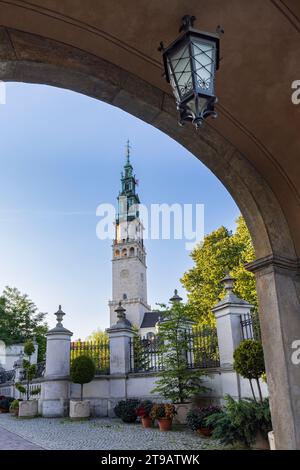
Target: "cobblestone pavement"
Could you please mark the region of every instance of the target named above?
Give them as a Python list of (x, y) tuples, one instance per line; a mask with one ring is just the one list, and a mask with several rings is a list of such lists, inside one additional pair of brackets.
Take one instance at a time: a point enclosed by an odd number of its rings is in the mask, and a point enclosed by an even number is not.
[(10, 432), (1, 427), (0, 428), (0, 450), (42, 450), (42, 448), (17, 435), (17, 434)]
[[(0, 435), (4, 436), (4, 445), (11, 445), (15, 449), (20, 449), (25, 445), (34, 447), (39, 446), (45, 449), (60, 450), (78, 449), (117, 450), (126, 450), (130, 449), (139, 450), (189, 450), (212, 449), (221, 448), (217, 441), (201, 437), (197, 434), (179, 427), (169, 432), (160, 432), (156, 429), (143, 429), (140, 424), (125, 424), (117, 419), (97, 418), (86, 421), (71, 421), (67, 418), (48, 419), (44, 418), (26, 419), (19, 419), (9, 414), (0, 414)], [(0, 437), (0, 450), (4, 449), (2, 442)], [(6, 431), (17, 434), (9, 435)]]

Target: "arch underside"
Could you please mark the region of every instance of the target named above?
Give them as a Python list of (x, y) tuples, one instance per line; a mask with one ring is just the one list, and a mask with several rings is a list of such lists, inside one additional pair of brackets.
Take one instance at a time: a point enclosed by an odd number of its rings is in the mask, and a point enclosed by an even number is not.
[(1, 44), (0, 49), (0, 80), (44, 84), (72, 90), (103, 101), (126, 111), (161, 130), (186, 148), (207, 166), (219, 179), (231, 194), (244, 216), (252, 236), (257, 257), (260, 258), (272, 255), (295, 259), (296, 255), (294, 243), (286, 220), (276, 197), (264, 179), (247, 159), (224, 137), (207, 122), (198, 132), (190, 124), (183, 127), (178, 126), (174, 97), (111, 63), (75, 48), (58, 42), (18, 31), (9, 31), (9, 37), (15, 37), (14, 48), (8, 38), (7, 30), (3, 28), (0, 31)]

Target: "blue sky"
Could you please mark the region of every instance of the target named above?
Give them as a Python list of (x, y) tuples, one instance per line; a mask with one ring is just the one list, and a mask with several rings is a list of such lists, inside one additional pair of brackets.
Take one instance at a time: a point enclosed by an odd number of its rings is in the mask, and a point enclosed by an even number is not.
[[(239, 210), (229, 194), (213, 174), (183, 147), (156, 129), (118, 109), (82, 95), (52, 87), (9, 83), (7, 87), (6, 105), (0, 105), (1, 139), (0, 231), (0, 292), (7, 284), (29, 294), (41, 311), (48, 312), (47, 321), (52, 327), (55, 319), (53, 315), (60, 303), (66, 313), (65, 326), (72, 330), (75, 338), (84, 338), (94, 329), (108, 327), (109, 313), (107, 303), (111, 296), (111, 240), (100, 241), (96, 236), (96, 208), (101, 203), (115, 204), (120, 185), (120, 173), (125, 157), (125, 143), (129, 137), (132, 147), (132, 161), (139, 183), (138, 191), (142, 202), (147, 205), (154, 203), (203, 203), (205, 207), (205, 234), (222, 225), (234, 229)], [(146, 244), (148, 271), (148, 301), (153, 306), (158, 302), (166, 302), (176, 287), (184, 295), (179, 279), (192, 264), (184, 240), (148, 240)]]

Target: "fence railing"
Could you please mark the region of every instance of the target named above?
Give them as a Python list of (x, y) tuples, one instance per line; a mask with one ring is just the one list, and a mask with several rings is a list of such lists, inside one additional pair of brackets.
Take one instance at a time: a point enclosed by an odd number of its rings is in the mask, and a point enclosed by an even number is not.
[[(212, 368), (220, 366), (219, 350), (218, 346), (217, 331), (215, 328), (204, 328), (202, 329), (196, 329), (190, 332), (184, 332), (184, 343), (186, 347), (182, 352), (187, 368), (196, 369)], [(130, 368), (131, 372), (158, 372), (164, 370), (165, 366), (164, 361), (164, 355), (168, 354), (168, 348), (164, 347), (159, 336), (154, 336), (150, 338), (136, 336), (131, 340), (130, 347)]]
[(14, 381), (16, 372), (15, 370), (11, 370), (7, 371), (5, 370), (1, 370), (0, 373), (0, 382), (1, 384), (10, 382)]
[(242, 336), (244, 340), (249, 339), (253, 339), (257, 341), (261, 342), (261, 332), (258, 314), (257, 312), (252, 312), (247, 314), (241, 315), (241, 322)]
[(110, 366), (110, 359), (109, 340), (96, 342), (90, 341), (77, 341), (71, 343), (71, 363), (77, 357), (81, 355), (85, 355), (93, 359), (96, 367), (96, 374), (109, 374)]

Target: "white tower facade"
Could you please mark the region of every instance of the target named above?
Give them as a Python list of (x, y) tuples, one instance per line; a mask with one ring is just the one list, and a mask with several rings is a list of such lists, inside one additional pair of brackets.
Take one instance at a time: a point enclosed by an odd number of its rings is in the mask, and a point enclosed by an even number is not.
[(145, 312), (151, 310), (147, 302), (147, 296), (146, 253), (143, 240), (143, 226), (139, 216), (139, 198), (136, 192), (136, 186), (137, 182), (133, 172), (133, 168), (130, 162), (130, 148), (128, 142), (127, 147), (127, 157), (121, 177), (121, 190), (118, 197), (118, 212), (115, 224), (115, 237), (112, 248), (112, 299), (109, 303), (110, 311), (110, 325), (115, 324), (117, 320), (115, 310), (121, 300), (126, 312), (126, 318), (135, 326), (140, 328)]

